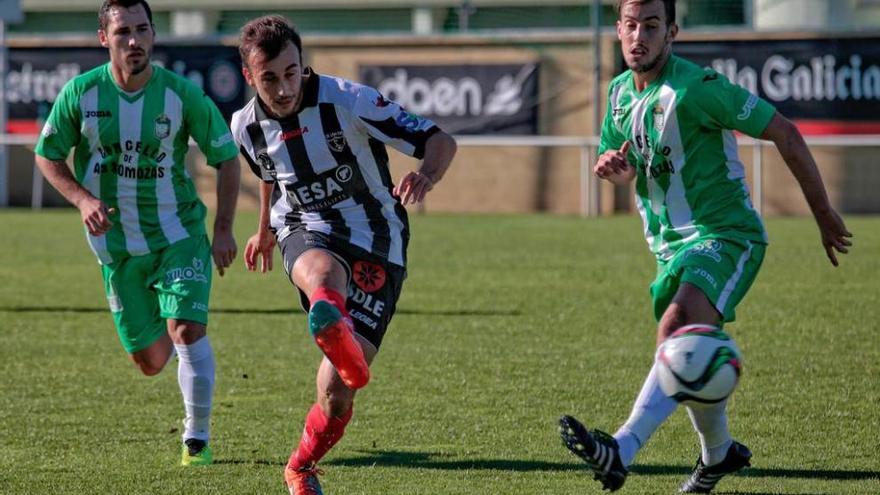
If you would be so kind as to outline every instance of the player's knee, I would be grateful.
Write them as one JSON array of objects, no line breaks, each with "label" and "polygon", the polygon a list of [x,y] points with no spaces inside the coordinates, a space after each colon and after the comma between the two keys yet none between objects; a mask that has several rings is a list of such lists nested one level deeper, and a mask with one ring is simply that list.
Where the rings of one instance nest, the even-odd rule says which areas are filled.
[{"label": "player's knee", "polygon": [[179,320],[169,326],[169,331],[172,341],[176,344],[190,345],[206,335],[206,329],[204,325],[194,322]]},{"label": "player's knee", "polygon": [[148,376],[154,376],[159,374],[162,370],[164,366],[164,363],[153,363],[148,360],[144,359],[134,359],[134,365],[143,375]]}]

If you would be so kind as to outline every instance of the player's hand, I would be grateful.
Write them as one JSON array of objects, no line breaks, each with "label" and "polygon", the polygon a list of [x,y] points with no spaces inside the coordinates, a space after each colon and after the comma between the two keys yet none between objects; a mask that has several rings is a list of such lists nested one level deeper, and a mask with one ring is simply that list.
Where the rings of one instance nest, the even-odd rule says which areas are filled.
[{"label": "player's hand", "polygon": [[594,168],[595,175],[603,179],[609,179],[613,176],[620,175],[622,179],[631,180],[635,175],[635,168],[627,161],[627,155],[631,146],[630,141],[625,141],[622,147],[618,150],[611,150],[607,151],[600,156]]},{"label": "player's hand", "polygon": [[814,213],[815,218],[820,231],[822,243],[829,259],[834,266],[838,266],[838,261],[835,251],[845,254],[848,253],[848,247],[852,246],[852,233],[847,230],[843,221],[834,209],[829,208],[828,210]]},{"label": "player's hand", "polygon": [[423,201],[426,195],[434,187],[434,181],[425,174],[417,171],[411,171],[406,174],[395,188],[393,194],[400,199],[403,205],[410,203],[414,204]]},{"label": "player's hand", "polygon": [[116,209],[110,208],[98,199],[92,196],[89,196],[84,198],[76,205],[80,211],[82,220],[90,235],[95,236],[100,236],[112,229],[113,223],[110,219],[110,215],[115,213]]},{"label": "player's hand", "polygon": [[212,256],[220,276],[225,275],[225,269],[231,265],[237,254],[237,247],[233,234],[228,230],[219,230],[215,229],[212,245]]},{"label": "player's hand", "polygon": [[273,252],[276,242],[274,235],[268,230],[260,230],[247,241],[245,252],[245,262],[246,266],[249,271],[256,271],[258,258],[261,258],[260,272],[265,273],[272,270],[273,266]]}]

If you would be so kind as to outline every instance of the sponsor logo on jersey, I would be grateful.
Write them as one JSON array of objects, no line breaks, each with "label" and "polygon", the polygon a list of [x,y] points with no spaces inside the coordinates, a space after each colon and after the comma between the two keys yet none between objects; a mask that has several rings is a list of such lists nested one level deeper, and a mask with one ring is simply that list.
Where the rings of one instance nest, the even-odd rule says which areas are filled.
[{"label": "sponsor logo on jersey", "polygon": [[361,289],[368,293],[374,292],[380,289],[384,286],[386,279],[386,273],[384,269],[380,264],[363,261],[358,261],[354,263],[352,277],[356,285]]},{"label": "sponsor logo on jersey", "polygon": [[712,287],[717,289],[717,283],[713,276],[709,272],[702,268],[698,267],[691,267],[691,271],[695,274],[703,278],[709,282],[712,286]]},{"label": "sponsor logo on jersey", "polygon": [[116,155],[122,155],[122,160],[126,163],[133,163],[133,153],[148,158],[157,162],[161,162],[167,157],[167,153],[161,150],[161,148],[152,146],[148,143],[144,143],[140,141],[126,140],[125,142],[110,143],[96,147],[96,149],[103,159]]},{"label": "sponsor logo on jersey", "polygon": [[227,132],[227,133],[220,137],[211,141],[211,146],[215,148],[219,148],[223,146],[228,143],[234,141],[231,133]]},{"label": "sponsor logo on jersey", "polygon": [[163,178],[165,175],[165,167],[158,166],[154,167],[139,167],[122,165],[117,163],[96,163],[93,168],[93,174],[113,174],[123,178],[138,179],[152,179]]},{"label": "sponsor logo on jersey", "polygon": [[307,126],[305,127],[291,130],[281,133],[281,141],[287,141],[291,139],[305,135],[309,132],[309,128]]},{"label": "sponsor logo on jersey", "polygon": [[326,171],[309,181],[302,181],[284,186],[288,193],[292,195],[301,210],[307,212],[314,212],[329,208],[335,204],[349,198],[357,191],[367,187],[357,170],[349,165],[342,165]]},{"label": "sponsor logo on jersey", "polygon": [[263,151],[258,154],[256,158],[262,168],[268,173],[271,178],[275,179],[277,175],[275,168],[275,164],[273,160],[267,152]]},{"label": "sponsor logo on jersey", "polygon": [[345,148],[347,144],[343,131],[342,130],[324,134],[328,146],[332,151],[337,152],[342,152]]},{"label": "sponsor logo on jersey", "polygon": [[699,243],[689,249],[685,256],[688,257],[694,255],[704,256],[712,259],[716,262],[721,262],[721,256],[719,253],[723,246],[723,242],[713,239],[709,240],[706,240]]},{"label": "sponsor logo on jersey", "polygon": [[170,136],[171,126],[171,121],[167,115],[161,114],[154,121],[155,125],[154,130],[155,136],[159,139],[164,139]]},{"label": "sponsor logo on jersey", "polygon": [[408,132],[417,132],[423,124],[424,120],[416,116],[405,111],[401,110],[398,114],[395,119],[396,124]]},{"label": "sponsor logo on jersey", "polygon": [[192,281],[202,283],[207,283],[207,277],[204,273],[205,265],[203,261],[197,258],[192,258],[192,266],[170,268],[166,273],[166,283],[171,284],[184,281]]},{"label": "sponsor logo on jersey", "polygon": [[41,132],[41,135],[46,138],[47,138],[57,133],[57,131],[51,124],[47,122],[44,126]]},{"label": "sponsor logo on jersey", "polygon": [[758,101],[758,97],[752,93],[747,100],[743,105],[741,113],[737,115],[737,119],[741,121],[747,120],[751,115],[753,109],[757,107]]},{"label": "sponsor logo on jersey", "polygon": [[380,94],[377,98],[375,102],[375,105],[380,108],[386,107],[391,103],[386,99],[385,99],[383,95]]},{"label": "sponsor logo on jersey", "polygon": [[112,117],[112,112],[109,110],[87,110],[85,113],[85,118],[108,118]]},{"label": "sponsor logo on jersey", "polygon": [[354,174],[352,168],[348,165],[343,165],[336,168],[335,175],[338,180],[343,183],[350,181]]}]

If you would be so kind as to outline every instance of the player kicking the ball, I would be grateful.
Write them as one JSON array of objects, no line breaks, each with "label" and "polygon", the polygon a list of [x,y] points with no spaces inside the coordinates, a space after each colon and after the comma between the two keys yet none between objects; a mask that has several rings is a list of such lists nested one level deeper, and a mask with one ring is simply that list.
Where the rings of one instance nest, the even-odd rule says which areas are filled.
[{"label": "player kicking the ball", "polygon": [[[299,292],[303,307],[308,311],[309,330],[325,355],[317,374],[317,401],[308,413],[298,448],[294,450],[283,473],[291,495],[322,494],[315,465],[341,438],[352,416],[355,391],[368,383],[369,368],[393,314],[405,276],[408,221],[404,204],[420,202],[447,170],[456,151],[455,141],[431,122],[411,114],[373,89],[336,77],[321,75],[302,65],[301,37],[284,17],[268,16],[251,20],[241,29],[240,50],[245,78],[258,95],[232,117],[233,134],[253,172],[261,178],[261,214],[257,232],[247,243],[245,258],[249,270],[256,270],[261,256],[260,271],[271,270],[273,245],[279,244],[285,271]],[[391,181],[385,144],[423,161],[418,171],[406,173],[396,188]]]},{"label": "player kicking the ball", "polygon": [[[601,135],[600,156],[594,171],[598,177],[623,185],[636,179],[636,199],[648,243],[658,262],[657,276],[651,287],[655,316],[658,320],[657,344],[685,325],[720,326],[735,319],[735,308],[752,284],[763,259],[767,240],[763,224],[750,202],[743,167],[736,154],[735,131],[774,142],[801,187],[817,223],[826,253],[833,265],[837,265],[836,252],[847,253],[851,235],[831,205],[814,161],[798,129],[765,101],[730,83],[715,71],[703,69],[670,53],[677,30],[674,0],[618,0],[617,31],[628,70],[612,81]],[[664,394],[658,384],[655,364],[649,372],[628,419],[613,436],[596,430],[590,432],[572,416],[560,418],[560,431],[565,445],[586,462],[604,488],[614,491],[623,486],[630,464],[655,430],[673,413],[678,403]],[[708,493],[726,475],[749,465],[752,452],[731,438],[727,427],[726,400],[716,404],[687,407],[702,448],[693,473],[679,488],[684,493]]]}]

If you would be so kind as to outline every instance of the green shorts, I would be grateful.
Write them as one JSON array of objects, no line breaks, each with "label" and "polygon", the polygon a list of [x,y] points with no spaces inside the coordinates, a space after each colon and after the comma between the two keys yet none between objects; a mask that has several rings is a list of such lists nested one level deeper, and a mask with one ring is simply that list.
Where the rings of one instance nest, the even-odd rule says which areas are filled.
[{"label": "green shorts", "polygon": [[148,348],[166,332],[166,319],[178,319],[207,324],[209,298],[212,278],[211,250],[207,236],[201,235],[184,239],[156,252],[145,255],[129,257],[108,265],[102,265],[105,292],[121,343],[129,354]]},{"label": "green shorts", "polygon": [[723,323],[735,321],[735,307],[743,298],[755,279],[763,260],[766,248],[765,244],[741,239],[725,238],[700,238],[683,246],[670,260],[658,263],[658,272],[656,278],[650,287],[653,303],[655,317],[659,321],[678,290],[680,285],[685,282],[700,288],[721,315]]}]

